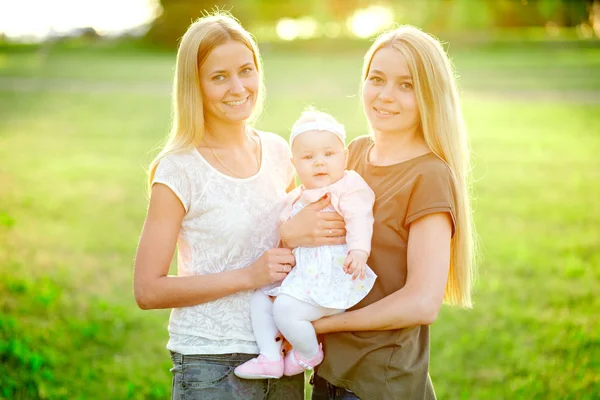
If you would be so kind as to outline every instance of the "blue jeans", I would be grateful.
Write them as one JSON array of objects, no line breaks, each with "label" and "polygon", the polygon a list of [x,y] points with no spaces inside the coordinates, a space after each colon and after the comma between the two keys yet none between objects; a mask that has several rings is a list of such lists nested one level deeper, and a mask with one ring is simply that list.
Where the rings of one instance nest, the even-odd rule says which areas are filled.
[{"label": "blue jeans", "polygon": [[188,355],[171,352],[173,380],[172,391],[172,400],[227,400],[231,399],[258,400],[304,400],[304,374],[278,379],[250,380],[241,379],[234,375],[233,371],[235,367],[256,356],[249,354]]},{"label": "blue jeans", "polygon": [[338,387],[331,384],[327,381],[314,373],[311,379],[312,384],[313,388],[311,400],[360,400],[360,398],[350,391],[344,388]]}]

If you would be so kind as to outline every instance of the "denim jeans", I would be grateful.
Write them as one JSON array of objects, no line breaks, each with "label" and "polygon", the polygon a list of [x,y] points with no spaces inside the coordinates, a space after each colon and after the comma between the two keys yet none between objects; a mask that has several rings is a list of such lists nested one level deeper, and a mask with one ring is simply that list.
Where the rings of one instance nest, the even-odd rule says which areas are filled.
[{"label": "denim jeans", "polygon": [[248,380],[239,378],[232,373],[235,367],[256,356],[249,354],[188,355],[171,352],[173,380],[172,391],[172,400],[227,400],[231,399],[258,400],[304,400],[304,374],[277,379]]},{"label": "denim jeans", "polygon": [[312,384],[313,388],[311,400],[360,400],[360,398],[350,391],[344,388],[338,387],[331,384],[327,381],[314,373],[311,379]]}]

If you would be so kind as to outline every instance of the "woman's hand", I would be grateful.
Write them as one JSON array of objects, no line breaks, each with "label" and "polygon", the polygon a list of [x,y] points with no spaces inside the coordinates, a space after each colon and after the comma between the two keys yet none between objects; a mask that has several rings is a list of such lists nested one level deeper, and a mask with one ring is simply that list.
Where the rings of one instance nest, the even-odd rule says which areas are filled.
[{"label": "woman's hand", "polygon": [[290,248],[303,247],[315,247],[319,246],[344,244],[346,234],[344,218],[336,212],[321,212],[321,210],[330,205],[330,197],[327,195],[321,199],[307,206],[296,215],[282,224],[280,229],[282,244],[286,247]]},{"label": "woman's hand", "polygon": [[295,264],[295,258],[292,252],[289,248],[274,248],[266,251],[252,264],[248,267],[253,284],[252,285],[253,287],[258,288],[282,281],[287,275]]}]

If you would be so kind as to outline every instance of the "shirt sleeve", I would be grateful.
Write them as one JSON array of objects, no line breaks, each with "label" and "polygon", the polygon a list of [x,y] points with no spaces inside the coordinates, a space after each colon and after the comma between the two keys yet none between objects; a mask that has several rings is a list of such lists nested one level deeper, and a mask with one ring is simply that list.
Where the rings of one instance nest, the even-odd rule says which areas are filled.
[{"label": "shirt sleeve", "polygon": [[282,223],[288,220],[291,216],[292,208],[295,201],[301,196],[302,192],[301,187],[297,187],[288,193],[287,193],[285,198],[283,208],[279,216],[279,222]]},{"label": "shirt sleeve", "polygon": [[280,155],[284,168],[286,188],[291,184],[294,179],[295,175],[295,170],[292,161],[292,154],[290,148],[285,140],[279,137],[277,138],[280,139]]},{"label": "shirt sleeve", "polygon": [[191,186],[189,178],[182,167],[169,157],[168,156],[159,161],[152,184],[159,183],[168,187],[178,197],[186,212],[188,212],[191,201]]},{"label": "shirt sleeve", "polygon": [[267,138],[270,150],[266,150],[273,152],[276,158],[278,167],[278,175],[284,180],[285,188],[286,190],[294,179],[295,174],[295,170],[291,160],[292,156],[290,148],[285,139],[274,133],[263,133],[263,137]]},{"label": "shirt sleeve", "polygon": [[346,176],[345,189],[339,201],[339,207],[346,224],[346,240],[349,250],[361,250],[370,255],[374,219],[373,214],[373,208],[375,196],[372,190],[360,175],[353,171],[348,171]]},{"label": "shirt sleeve", "polygon": [[410,224],[416,220],[430,214],[442,212],[446,212],[450,214],[452,221],[452,232],[453,234],[456,222],[455,215],[456,210],[455,191],[455,183],[449,168],[444,164],[438,164],[425,170],[417,177],[410,196],[404,226],[408,229]]},{"label": "shirt sleeve", "polygon": [[286,171],[286,181],[289,186],[295,178],[295,170],[293,164],[291,160],[292,155],[290,149],[286,146],[285,158],[287,170]]}]

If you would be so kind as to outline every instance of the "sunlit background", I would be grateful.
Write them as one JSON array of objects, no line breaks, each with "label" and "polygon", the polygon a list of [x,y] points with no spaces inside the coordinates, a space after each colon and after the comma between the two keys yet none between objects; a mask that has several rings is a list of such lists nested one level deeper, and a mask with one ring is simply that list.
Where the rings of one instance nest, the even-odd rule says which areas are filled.
[{"label": "sunlit background", "polygon": [[82,28],[92,28],[100,35],[118,35],[131,30],[148,25],[156,16],[160,8],[158,1],[140,0],[62,0],[54,1],[32,0],[1,0],[0,5],[0,30],[8,39],[18,41],[37,41],[56,36],[77,34]]},{"label": "sunlit background", "polygon": [[[58,37],[77,36],[87,29],[92,30],[100,36],[144,35],[154,20],[164,12],[163,3],[169,9],[185,13],[192,17],[196,16],[204,9],[220,8],[235,12],[238,7],[243,14],[268,14],[249,10],[262,6],[270,12],[267,18],[260,18],[258,24],[248,20],[264,39],[279,39],[283,40],[306,39],[325,37],[334,38],[352,35],[361,38],[370,37],[405,19],[414,19],[420,8],[420,14],[428,14],[426,7],[434,8],[432,15],[438,10],[437,19],[449,17],[443,13],[459,10],[462,27],[485,28],[494,25],[494,14],[501,14],[507,27],[529,27],[531,22],[544,27],[550,36],[559,36],[561,25],[575,28],[578,35],[583,38],[597,37],[600,33],[600,13],[596,2],[580,0],[559,1],[555,0],[464,0],[439,2],[434,0],[416,0],[368,2],[335,0],[322,2],[325,6],[316,2],[309,2],[305,5],[291,1],[275,2],[269,0],[255,1],[241,1],[218,4],[201,1],[176,2],[153,0],[61,0],[55,1],[33,0],[1,0],[0,5],[0,32],[9,41],[40,41]],[[516,10],[536,7],[536,12],[522,12],[520,16]],[[294,18],[284,16],[286,8],[293,9]],[[446,28],[452,25],[451,21],[437,21]],[[321,12],[316,17],[310,14],[317,9]],[[337,10],[345,11],[337,15]]]},{"label": "sunlit background", "polygon": [[[100,36],[118,36],[130,34],[140,35],[145,33],[152,22],[163,10],[158,0],[110,0],[106,1],[96,0],[81,1],[73,0],[65,0],[53,2],[34,0],[12,1],[4,0],[0,5],[0,31],[10,41],[41,41],[58,37],[79,35],[85,29],[92,29]],[[391,26],[394,21],[394,14],[391,8],[380,5],[372,5],[357,10],[343,22],[329,21],[321,25],[316,18],[309,15],[296,18],[281,18],[276,21],[275,30],[278,38],[283,40],[306,39],[325,36],[335,38],[345,34],[352,34],[362,38],[371,36]],[[35,14],[30,13],[35,9]]]},{"label": "sunlit background", "polygon": [[168,311],[139,311],[132,296],[132,264],[147,205],[145,170],[170,127],[170,95],[177,43],[189,24],[205,10],[229,9],[258,40],[264,63],[268,103],[256,127],[287,137],[292,124],[307,104],[330,112],[345,125],[350,139],[368,133],[358,94],[363,57],[376,34],[397,24],[413,24],[439,37],[454,63],[472,147],[474,216],[481,244],[479,277],[473,311],[444,308],[432,328],[431,374],[439,399],[462,400],[537,399],[600,400],[600,94],[600,0],[233,0],[220,2],[181,0],[0,0],[0,399],[164,399],[170,396],[170,362],[166,348]]}]

